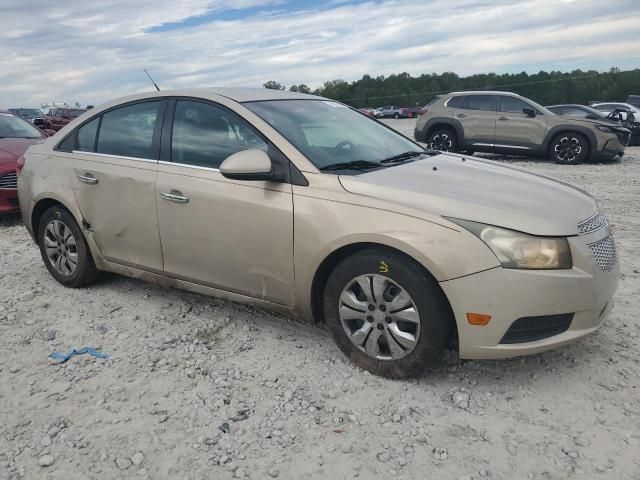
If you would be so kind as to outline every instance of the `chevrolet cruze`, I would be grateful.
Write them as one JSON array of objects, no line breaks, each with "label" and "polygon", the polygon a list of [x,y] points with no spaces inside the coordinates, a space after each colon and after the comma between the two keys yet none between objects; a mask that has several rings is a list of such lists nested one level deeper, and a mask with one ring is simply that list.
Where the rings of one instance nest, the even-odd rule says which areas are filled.
[{"label": "chevrolet cruze", "polygon": [[618,279],[618,259],[608,223],[589,194],[570,185],[465,156],[427,150],[384,125],[340,103],[314,96],[263,89],[209,89],[139,94],[107,103],[81,115],[44,143],[31,147],[19,162],[19,197],[25,224],[38,245],[46,268],[57,281],[68,287],[82,287],[95,280],[102,270],[267,307],[327,328],[343,352],[358,366],[388,378],[418,375],[435,362],[448,342],[457,336],[461,358],[499,358],[534,353],[575,340],[596,330],[609,314]]}]

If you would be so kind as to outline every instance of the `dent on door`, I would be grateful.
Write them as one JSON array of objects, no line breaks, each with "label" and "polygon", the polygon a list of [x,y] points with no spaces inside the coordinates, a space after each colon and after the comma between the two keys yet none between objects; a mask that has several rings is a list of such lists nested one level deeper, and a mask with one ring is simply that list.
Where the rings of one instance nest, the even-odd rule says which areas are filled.
[{"label": "dent on door", "polygon": [[155,198],[155,164],[150,163],[153,167],[140,168],[138,165],[132,166],[121,160],[118,164],[87,161],[81,161],[73,168],[74,180],[74,192],[83,218],[90,226],[90,233],[103,256],[108,260],[129,265],[162,271],[162,261],[157,220]]}]

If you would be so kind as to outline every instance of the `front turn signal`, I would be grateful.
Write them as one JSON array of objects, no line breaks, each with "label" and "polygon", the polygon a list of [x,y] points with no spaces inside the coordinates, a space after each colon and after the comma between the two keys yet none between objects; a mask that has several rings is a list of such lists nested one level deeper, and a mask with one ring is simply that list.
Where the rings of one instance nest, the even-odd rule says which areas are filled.
[{"label": "front turn signal", "polygon": [[466,314],[469,325],[483,326],[487,325],[491,319],[491,315],[476,313],[472,313],[470,312]]}]

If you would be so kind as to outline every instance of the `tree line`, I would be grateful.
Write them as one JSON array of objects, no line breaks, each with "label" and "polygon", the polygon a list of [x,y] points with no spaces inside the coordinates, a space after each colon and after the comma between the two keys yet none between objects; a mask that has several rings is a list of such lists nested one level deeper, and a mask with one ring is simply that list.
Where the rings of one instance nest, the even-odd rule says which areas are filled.
[{"label": "tree line", "polygon": [[[378,76],[364,75],[361,79],[351,82],[340,80],[327,81],[319,88],[313,91],[304,84],[290,86],[289,91],[308,93],[312,93],[337,100],[355,107],[377,107],[387,105],[410,106],[423,106],[438,95],[454,91],[469,90],[498,90],[514,92],[544,105],[568,103],[587,104],[591,101],[625,101],[629,94],[640,94],[640,69],[622,71],[615,67],[606,72],[576,70],[569,72],[553,71],[549,72],[543,71],[533,74],[524,72],[515,74],[479,74],[463,77],[451,72],[425,74],[415,77],[405,72],[388,76]],[[274,88],[284,90],[285,86],[275,81],[270,81],[264,84],[265,88]]]}]

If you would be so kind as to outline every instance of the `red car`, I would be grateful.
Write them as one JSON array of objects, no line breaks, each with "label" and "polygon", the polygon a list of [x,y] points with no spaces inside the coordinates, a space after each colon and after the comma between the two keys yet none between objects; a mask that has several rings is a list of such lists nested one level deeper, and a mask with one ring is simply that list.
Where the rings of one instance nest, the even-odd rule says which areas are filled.
[{"label": "red car", "polygon": [[30,145],[44,141],[49,133],[55,133],[50,131],[46,132],[39,129],[23,119],[9,112],[0,110],[0,215],[20,212],[17,194],[17,162]]},{"label": "red car", "polygon": [[74,119],[84,113],[87,109],[69,108],[64,107],[62,108],[53,108],[48,111],[44,118],[44,127],[55,131],[59,130]]}]

